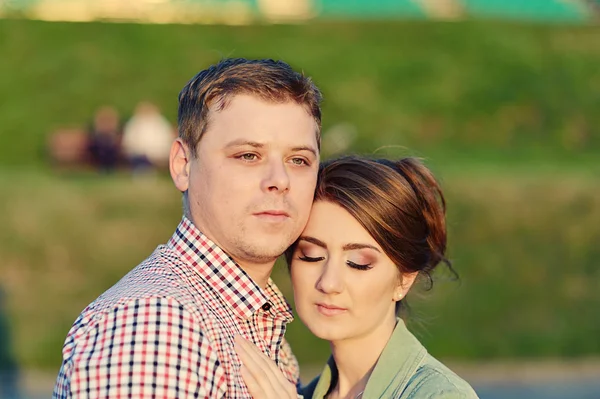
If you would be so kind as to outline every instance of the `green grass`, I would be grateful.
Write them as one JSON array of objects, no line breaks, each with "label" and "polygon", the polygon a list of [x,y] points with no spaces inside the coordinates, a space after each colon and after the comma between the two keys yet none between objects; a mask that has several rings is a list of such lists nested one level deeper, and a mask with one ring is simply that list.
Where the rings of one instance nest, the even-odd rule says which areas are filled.
[{"label": "green grass", "polygon": [[[599,284],[600,230],[600,111],[600,28],[473,22],[448,23],[428,22],[317,23],[306,25],[206,26],[52,23],[0,19],[0,207],[0,287],[8,293],[8,307],[17,358],[23,367],[55,370],[60,362],[60,348],[70,325],[86,305],[169,238],[181,215],[180,196],[168,179],[133,181],[125,174],[106,178],[85,172],[65,175],[48,172],[44,149],[48,134],[59,127],[85,126],[98,106],[113,103],[126,118],[138,101],[146,98],[157,103],[174,123],[179,89],[198,71],[226,56],[282,58],[313,77],[324,92],[324,140],[334,127],[349,123],[358,133],[348,152],[373,153],[388,155],[414,154],[424,156],[443,182],[449,202],[450,255],[461,277],[459,284],[440,277],[431,292],[411,295],[414,311],[410,324],[435,356],[474,359],[600,354]],[[289,337],[303,366],[322,362],[327,355],[327,345],[308,334],[299,321],[290,326]],[[289,283],[284,268],[278,267],[273,274],[290,298]]]},{"label": "green grass", "polygon": [[97,106],[113,103],[126,118],[139,100],[149,99],[159,104],[171,121],[175,121],[178,92],[196,72],[225,56],[267,57],[283,59],[312,76],[324,92],[324,130],[340,123],[350,123],[358,133],[353,150],[371,151],[383,145],[398,144],[447,159],[478,157],[482,153],[492,157],[515,158],[514,162],[530,160],[577,162],[600,152],[600,112],[596,112],[600,101],[600,26],[549,26],[488,22],[324,22],[305,25],[195,26],[82,23],[50,23],[19,20],[0,20],[0,91],[6,99],[0,108],[0,166],[44,166],[43,151],[48,134],[58,127],[86,125]]},{"label": "green grass", "polygon": [[[600,355],[600,320],[596,316],[600,301],[600,277],[598,265],[600,234],[600,182],[597,175],[543,173],[539,172],[520,175],[472,171],[441,173],[449,201],[450,255],[461,277],[460,282],[452,282],[441,276],[430,292],[417,291],[410,298],[413,305],[412,326],[433,354],[442,357],[481,359],[517,357]],[[180,217],[180,195],[168,179],[133,181],[126,174],[110,178],[91,175],[65,176],[28,172],[0,174],[0,186],[4,188],[0,197],[0,272],[3,288],[8,295],[11,325],[18,359],[24,367],[55,369],[60,362],[60,348],[70,325],[83,308],[170,237]],[[303,366],[319,363],[327,356],[327,345],[310,335],[298,320],[290,327],[289,338]],[[289,299],[291,295],[286,269],[280,266],[273,273]]]}]

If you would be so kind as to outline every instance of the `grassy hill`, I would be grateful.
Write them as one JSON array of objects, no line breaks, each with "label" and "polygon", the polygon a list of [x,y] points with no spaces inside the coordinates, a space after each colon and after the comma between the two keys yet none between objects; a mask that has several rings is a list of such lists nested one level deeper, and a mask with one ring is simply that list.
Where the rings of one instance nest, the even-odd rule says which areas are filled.
[{"label": "grassy hill", "polygon": [[343,123],[352,125],[358,133],[353,150],[371,151],[383,145],[398,144],[446,159],[484,160],[499,159],[581,162],[600,150],[600,45],[600,26],[547,26],[484,22],[409,22],[319,23],[307,25],[223,26],[192,26],[79,23],[50,23],[19,20],[0,20],[0,88],[3,98],[0,114],[0,166],[45,165],[43,151],[47,135],[58,127],[87,125],[96,107],[113,103],[126,118],[139,100],[149,99],[157,103],[171,120],[175,121],[178,92],[195,73],[223,57],[232,56],[281,58],[311,75],[325,93],[324,129]]}]

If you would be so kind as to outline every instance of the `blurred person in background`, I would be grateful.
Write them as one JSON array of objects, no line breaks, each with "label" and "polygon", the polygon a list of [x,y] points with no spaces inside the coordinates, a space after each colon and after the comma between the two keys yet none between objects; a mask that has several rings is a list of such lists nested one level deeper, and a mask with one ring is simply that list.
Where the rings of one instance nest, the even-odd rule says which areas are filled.
[{"label": "blurred person in background", "polygon": [[178,116],[179,133],[170,150],[170,172],[176,187],[183,193],[184,215],[172,238],[85,309],[77,319],[68,334],[63,349],[63,360],[54,391],[54,398],[134,397],[139,398],[251,398],[239,373],[240,364],[234,348],[234,335],[242,335],[275,360],[290,383],[299,381],[298,363],[284,337],[287,323],[292,320],[291,309],[270,277],[275,261],[298,237],[306,224],[312,203],[318,170],[321,126],[320,92],[311,80],[281,61],[263,60],[227,59],[197,74],[180,92]]},{"label": "blurred person in background", "polygon": [[121,151],[120,149],[121,143],[121,126],[118,112],[113,106],[103,106],[97,110],[89,134],[89,151],[91,161],[96,168],[103,172],[111,172],[115,170],[119,163]]},{"label": "blurred person in background", "polygon": [[[431,273],[442,262],[455,273],[445,256],[446,246],[445,202],[442,191],[431,172],[415,158],[406,158],[396,161],[346,157],[324,163],[321,167],[313,205],[308,223],[297,242],[285,252],[290,269],[296,307],[299,316],[315,336],[330,342],[332,354],[321,374],[299,392],[306,398],[354,398],[469,399],[478,397],[470,385],[433,357],[409,331],[399,316],[405,305],[405,298],[418,276],[423,276],[431,283]],[[248,342],[238,337],[236,341],[242,364],[241,374],[254,398],[296,398],[296,389],[281,373],[276,365]]]},{"label": "blurred person in background", "polygon": [[168,164],[169,153],[172,142],[175,137],[173,128],[166,118],[161,114],[157,106],[149,102],[142,102],[137,105],[134,114],[124,127],[122,146],[125,155],[132,166],[134,173],[149,171],[160,168],[165,168]]},{"label": "blurred person in background", "polygon": [[10,329],[7,312],[5,294],[0,286],[0,399],[15,399],[20,398],[19,389],[19,378],[18,367],[12,351],[12,343]]}]

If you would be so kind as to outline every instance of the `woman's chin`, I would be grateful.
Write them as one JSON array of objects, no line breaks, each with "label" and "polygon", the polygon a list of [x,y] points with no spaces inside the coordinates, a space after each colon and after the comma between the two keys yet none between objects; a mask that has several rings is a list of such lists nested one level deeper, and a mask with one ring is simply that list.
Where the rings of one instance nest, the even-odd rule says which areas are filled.
[{"label": "woman's chin", "polygon": [[317,338],[329,341],[338,341],[348,337],[348,331],[344,331],[344,329],[339,326],[332,326],[316,325],[312,326],[310,325],[306,325],[312,334],[316,336]]}]

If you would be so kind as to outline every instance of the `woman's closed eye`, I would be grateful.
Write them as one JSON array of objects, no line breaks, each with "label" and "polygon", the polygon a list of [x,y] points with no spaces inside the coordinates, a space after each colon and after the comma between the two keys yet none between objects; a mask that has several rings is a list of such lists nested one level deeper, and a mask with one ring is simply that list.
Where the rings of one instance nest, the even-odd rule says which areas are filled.
[{"label": "woman's closed eye", "polygon": [[349,260],[345,263],[347,263],[347,265],[354,269],[361,270],[368,270],[372,268],[373,267],[371,264],[371,263],[364,264],[356,263],[352,261]]},{"label": "woman's closed eye", "polygon": [[299,256],[298,255],[298,259],[302,261],[309,262],[317,262],[321,261],[325,259],[325,257],[311,257],[303,254]]}]

